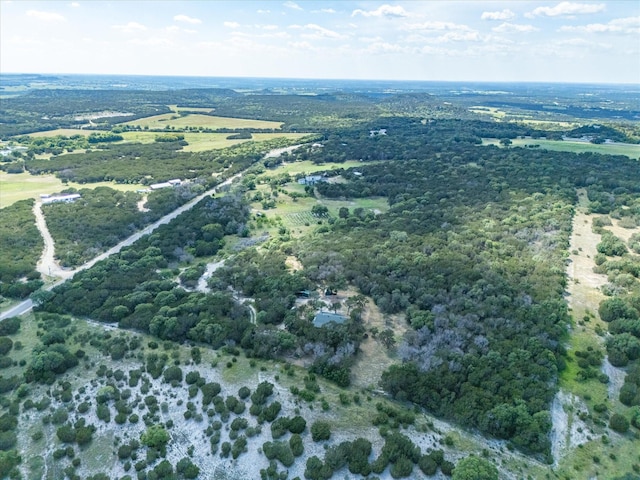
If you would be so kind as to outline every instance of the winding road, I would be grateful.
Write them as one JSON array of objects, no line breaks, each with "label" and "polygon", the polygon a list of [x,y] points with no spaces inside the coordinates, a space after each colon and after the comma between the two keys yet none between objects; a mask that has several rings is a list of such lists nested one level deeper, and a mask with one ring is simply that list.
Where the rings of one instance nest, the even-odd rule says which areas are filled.
[{"label": "winding road", "polygon": [[[240,172],[212,188],[192,199],[152,224],[137,232],[98,256],[74,270],[64,270],[55,260],[55,245],[46,225],[45,219],[41,209],[42,203],[37,201],[33,210],[36,220],[36,224],[41,234],[45,244],[42,255],[37,265],[37,270],[45,276],[60,278],[55,282],[44,289],[49,291],[72,278],[76,273],[90,268],[98,262],[105,259],[118,252],[125,247],[130,246],[142,237],[151,233],[160,226],[168,223],[178,216],[192,208],[203,199],[216,193],[220,188],[230,185],[235,180],[241,177],[244,172]],[[33,303],[31,299],[27,299],[0,314],[0,320],[24,314],[33,308]],[[270,150],[263,158],[277,157],[286,151],[290,151],[302,145],[295,145],[290,147]],[[252,320],[255,324],[255,310],[250,305]]]}]

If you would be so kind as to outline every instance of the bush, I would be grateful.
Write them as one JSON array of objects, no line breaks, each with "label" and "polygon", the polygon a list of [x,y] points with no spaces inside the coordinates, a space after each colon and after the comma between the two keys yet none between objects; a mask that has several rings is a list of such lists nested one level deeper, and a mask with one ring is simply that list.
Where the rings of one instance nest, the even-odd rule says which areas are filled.
[{"label": "bush", "polygon": [[329,440],[331,433],[330,425],[328,422],[319,420],[313,423],[311,427],[312,440],[315,442],[319,442],[325,440]]},{"label": "bush", "polygon": [[629,421],[625,417],[621,415],[616,413],[611,416],[609,423],[610,428],[615,431],[619,433],[624,433],[628,431],[629,427]]},{"label": "bush", "polygon": [[176,471],[180,474],[187,479],[195,479],[199,475],[200,471],[199,467],[192,463],[191,459],[184,457],[177,463],[176,467]]},{"label": "bush", "polygon": [[391,476],[395,479],[400,478],[404,478],[410,476],[413,470],[414,465],[412,461],[407,458],[403,456],[399,458],[392,466],[390,470]]},{"label": "bush", "polygon": [[167,368],[164,372],[164,381],[167,383],[178,382],[182,382],[183,377],[183,373],[179,366],[172,366]]}]

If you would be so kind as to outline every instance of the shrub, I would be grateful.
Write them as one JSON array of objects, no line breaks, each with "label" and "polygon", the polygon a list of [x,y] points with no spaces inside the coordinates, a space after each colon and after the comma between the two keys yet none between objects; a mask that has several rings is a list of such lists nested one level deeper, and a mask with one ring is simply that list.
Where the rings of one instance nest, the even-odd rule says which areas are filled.
[{"label": "shrub", "polygon": [[331,434],[330,424],[328,422],[319,420],[313,423],[311,427],[312,440],[315,442],[319,442],[324,440],[328,440],[330,438]]},{"label": "shrub", "polygon": [[611,416],[609,423],[610,428],[615,431],[620,433],[624,433],[628,431],[629,427],[629,421],[622,415],[616,413]]}]

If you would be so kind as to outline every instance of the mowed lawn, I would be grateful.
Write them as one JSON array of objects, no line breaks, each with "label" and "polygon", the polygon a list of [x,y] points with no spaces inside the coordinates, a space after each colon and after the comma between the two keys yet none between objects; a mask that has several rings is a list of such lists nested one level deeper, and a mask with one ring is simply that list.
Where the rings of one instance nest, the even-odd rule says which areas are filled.
[{"label": "mowed lawn", "polygon": [[201,127],[213,129],[219,129],[223,128],[234,129],[250,128],[261,129],[280,129],[283,123],[281,122],[246,119],[214,116],[199,114],[185,114],[183,117],[175,113],[164,114],[147,117],[122,123],[121,125],[139,126],[143,128],[147,127],[151,129],[163,129],[168,126],[177,128],[194,127]]},{"label": "mowed lawn", "polygon": [[87,184],[82,184],[71,182],[65,185],[57,178],[53,175],[32,175],[28,173],[14,174],[10,174],[0,171],[0,208],[4,208],[20,200],[31,198],[37,198],[42,194],[50,194],[59,192],[67,188],[94,188],[100,186],[107,186],[114,189],[124,191],[134,191],[144,187],[139,184],[118,184],[110,182],[103,182]]},{"label": "mowed lawn", "polygon": [[[640,144],[615,143],[605,144],[593,144],[588,142],[563,140],[563,141],[536,139],[528,139],[512,139],[512,146],[523,147],[527,145],[540,145],[539,149],[544,149],[577,153],[590,152],[613,155],[625,155],[633,159],[640,159]],[[485,138],[482,145],[493,145],[500,146],[498,139]]]}]

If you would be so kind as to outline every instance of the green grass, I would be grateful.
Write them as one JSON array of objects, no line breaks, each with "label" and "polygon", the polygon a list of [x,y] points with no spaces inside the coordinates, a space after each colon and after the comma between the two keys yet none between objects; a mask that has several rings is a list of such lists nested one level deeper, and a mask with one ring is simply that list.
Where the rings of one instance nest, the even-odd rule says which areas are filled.
[{"label": "green grass", "polygon": [[[182,149],[187,152],[199,152],[230,147],[231,146],[249,141],[256,141],[260,142],[278,138],[297,139],[307,136],[309,134],[297,133],[256,133],[252,134],[252,139],[226,140],[230,133],[205,133],[181,132],[188,145]],[[123,132],[122,135],[124,139],[121,143],[126,143],[137,142],[145,144],[153,143],[156,137],[162,134],[158,132],[139,131]]]},{"label": "green grass", "polygon": [[268,129],[280,129],[283,123],[281,122],[257,120],[214,116],[198,114],[187,114],[181,115],[174,113],[169,113],[142,118],[122,123],[122,125],[133,125],[158,129],[163,129],[168,126],[177,128],[192,127],[202,127],[214,129],[227,128],[232,129],[245,128]]},{"label": "green grass", "polygon": [[[592,152],[613,155],[625,155],[633,159],[640,159],[640,145],[636,144],[615,143],[609,144],[593,144],[588,142],[576,141],[563,141],[535,139],[513,139],[512,147],[523,147],[527,145],[540,145],[539,149],[545,149],[557,151],[563,151],[575,153]],[[485,138],[482,145],[494,145],[499,146],[499,140]]]},{"label": "green grass", "polygon": [[70,137],[74,135],[80,135],[87,136],[97,132],[94,130],[78,129],[64,128],[59,129],[46,131],[41,131],[28,134],[29,137],[46,137],[65,136]]},{"label": "green grass", "polygon": [[310,161],[304,161],[285,163],[273,169],[269,169],[260,176],[271,177],[286,173],[292,176],[300,174],[311,174],[320,171],[324,171],[342,168],[346,170],[346,169],[358,167],[365,165],[377,163],[378,162],[363,162],[353,160],[340,163],[331,162],[320,164],[316,164]]},{"label": "green grass", "polygon": [[177,105],[173,104],[175,105],[168,105],[169,108],[174,112],[186,111],[193,112],[199,112],[208,113],[213,111],[216,109],[213,107],[181,107]]},{"label": "green grass", "polygon": [[[595,478],[612,479],[633,471],[631,467],[635,464],[640,465],[640,449],[638,449],[638,441],[622,438],[617,435],[612,435],[610,444],[604,444],[600,436],[575,449],[563,459],[559,466],[558,471],[560,478],[582,479]],[[614,458],[609,457],[612,453]]]},{"label": "green grass", "polygon": [[0,172],[0,208],[6,207],[20,200],[31,198],[39,198],[40,194],[49,194],[58,192],[71,187],[78,189],[85,188],[95,188],[101,186],[107,186],[116,190],[125,191],[134,191],[143,187],[139,184],[118,184],[111,182],[102,182],[87,184],[81,184],[73,182],[69,182],[65,184],[53,175],[39,175],[35,176],[28,173],[14,174],[8,174],[4,172]]}]

